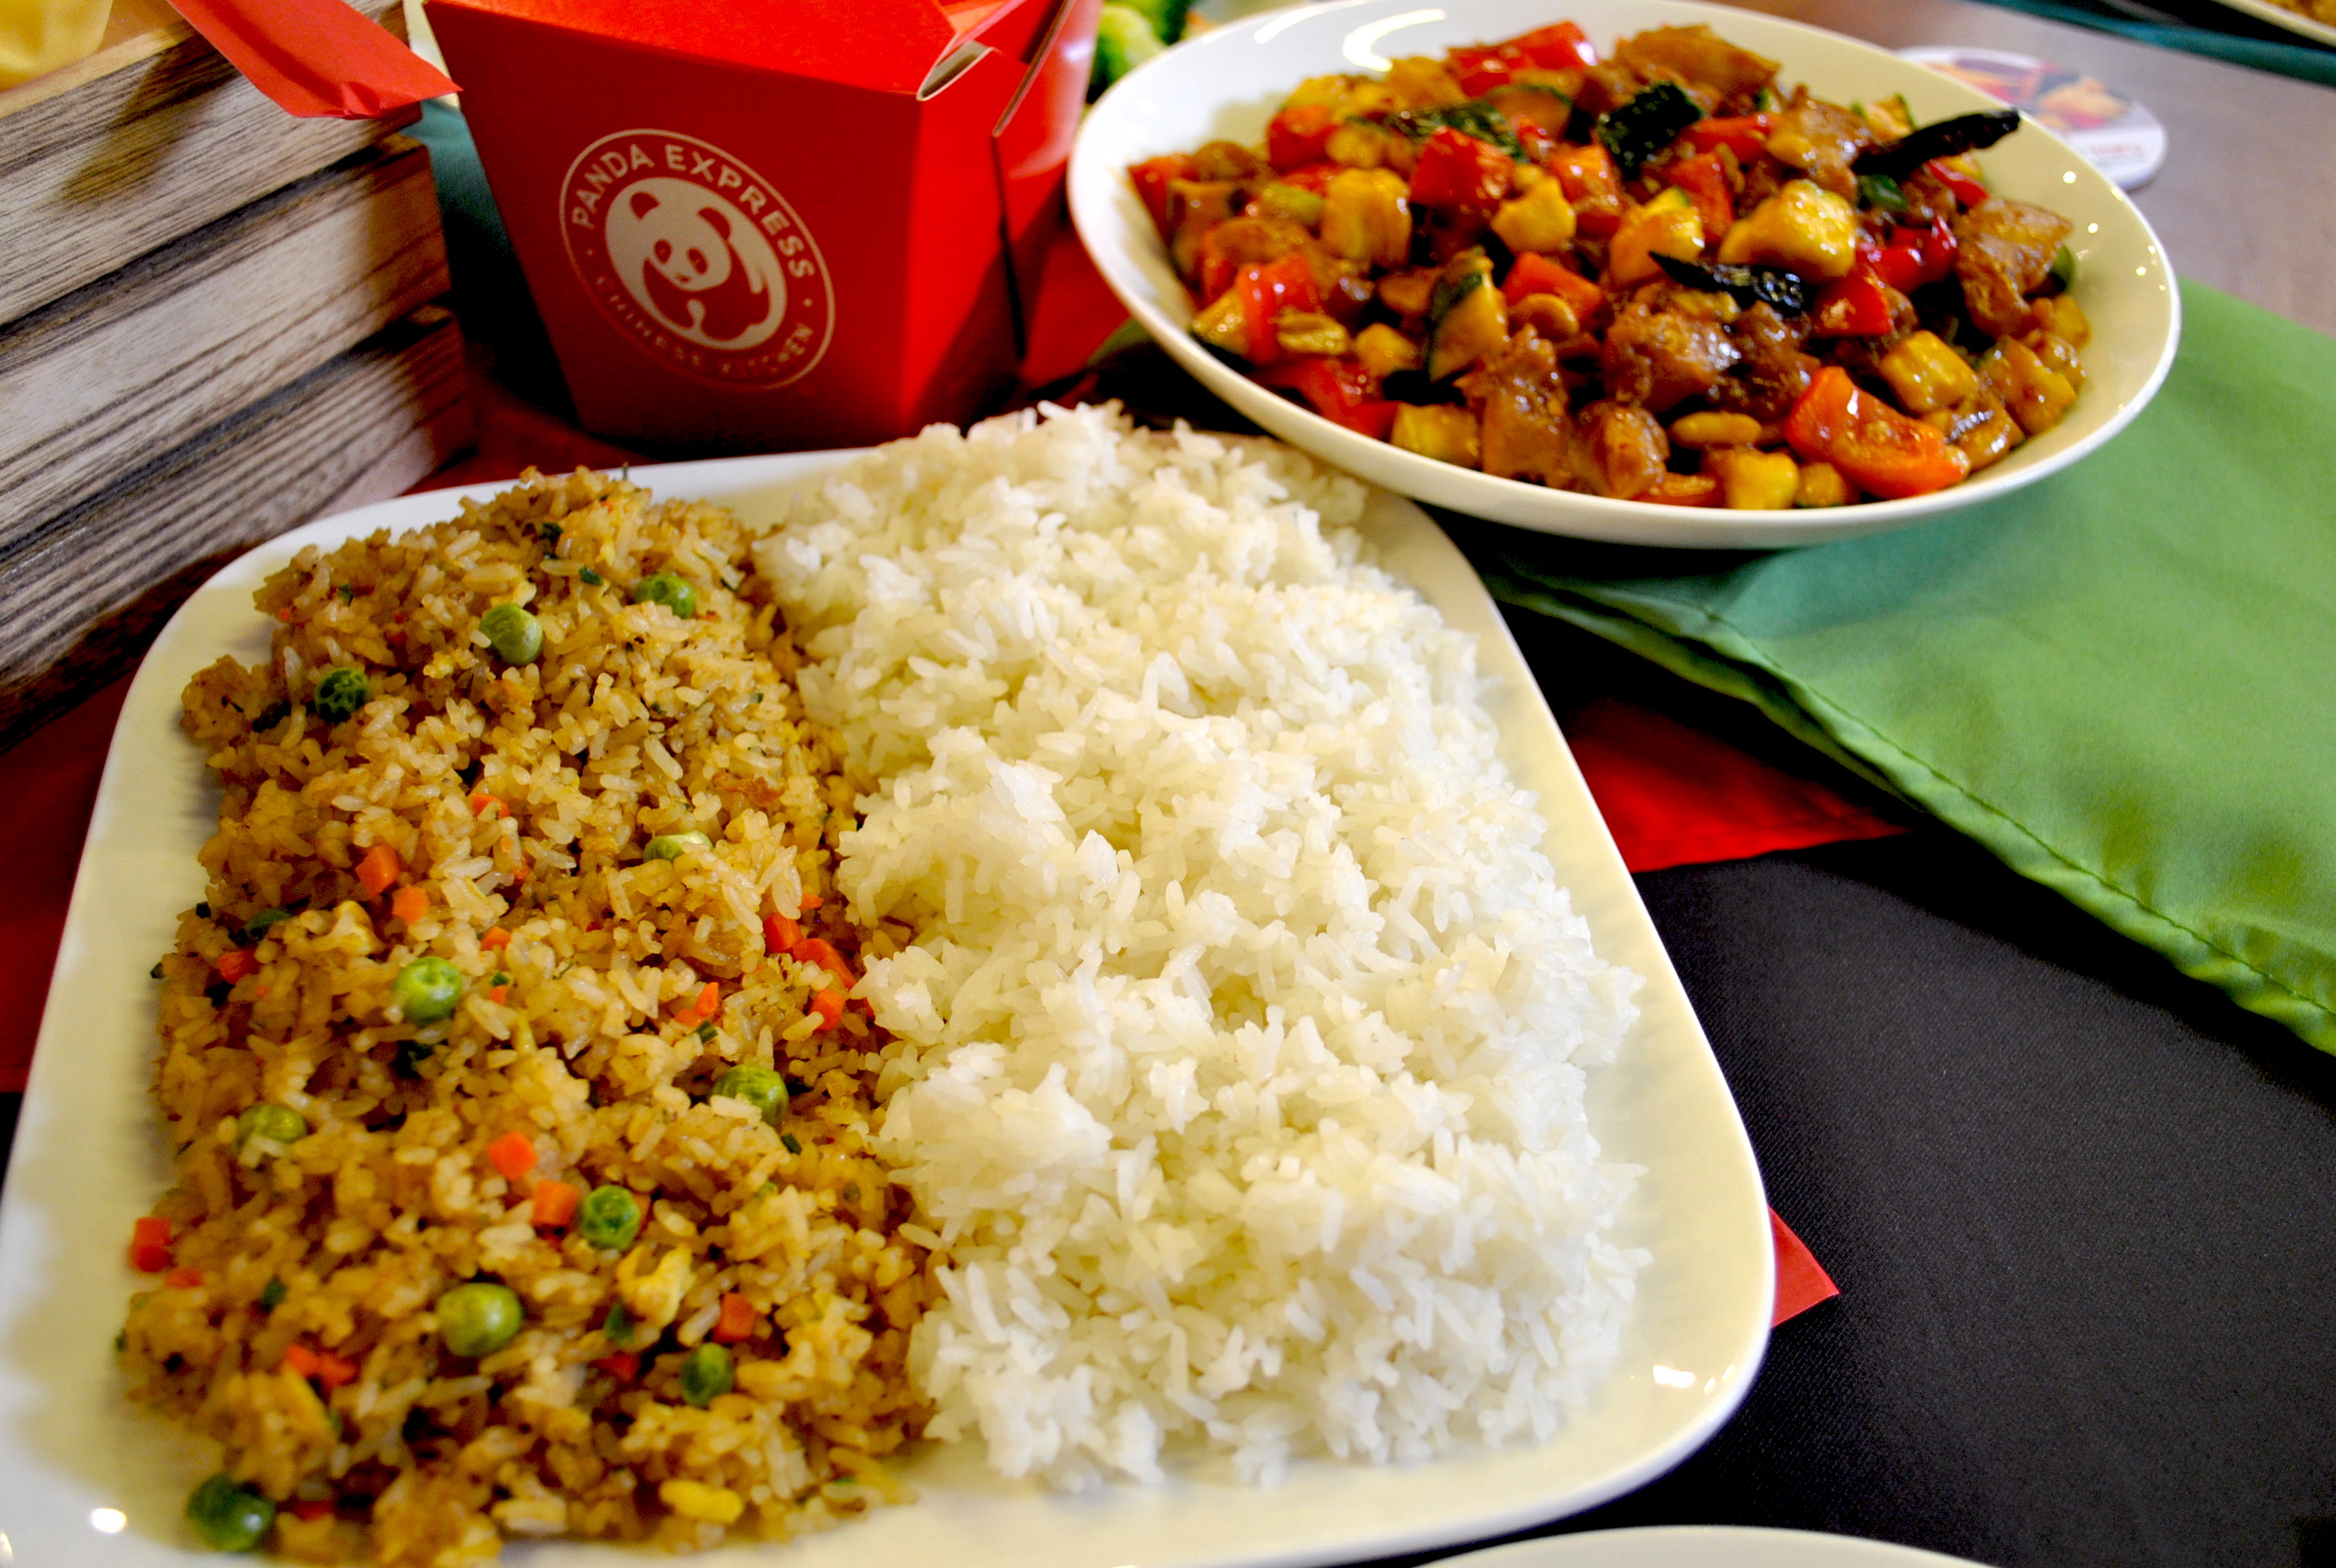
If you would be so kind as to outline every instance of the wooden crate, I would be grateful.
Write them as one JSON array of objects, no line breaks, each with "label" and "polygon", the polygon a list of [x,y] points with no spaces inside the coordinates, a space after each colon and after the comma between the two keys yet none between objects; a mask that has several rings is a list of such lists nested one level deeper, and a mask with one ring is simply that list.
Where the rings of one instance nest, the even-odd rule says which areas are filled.
[{"label": "wooden crate", "polygon": [[252,203],[0,329],[0,551],[48,519],[256,401],[270,395],[443,294],[450,283],[426,150],[400,137]]},{"label": "wooden crate", "polygon": [[471,443],[462,338],[451,315],[433,306],[216,424],[0,549],[0,747],[130,668],[179,602],[233,556],[313,518],[403,492]]},{"label": "wooden crate", "polygon": [[[411,109],[382,122],[293,118],[267,99],[160,0],[115,0],[105,44],[94,56],[0,93],[0,323],[15,319],[223,216],[354,154],[419,114]],[[403,5],[364,0],[359,8],[404,37]]]}]

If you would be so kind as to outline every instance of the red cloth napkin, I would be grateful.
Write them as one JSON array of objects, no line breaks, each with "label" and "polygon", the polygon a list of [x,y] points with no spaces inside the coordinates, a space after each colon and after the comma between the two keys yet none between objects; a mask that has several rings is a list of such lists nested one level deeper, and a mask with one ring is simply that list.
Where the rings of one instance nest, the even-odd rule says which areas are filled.
[{"label": "red cloth napkin", "polygon": [[344,0],[170,0],[176,11],[265,94],[290,113],[302,117],[375,118],[423,101],[459,91],[454,83]]},{"label": "red cloth napkin", "polygon": [[1799,1238],[1772,1208],[1769,1213],[1776,1260],[1776,1285],[1772,1328],[1840,1293],[1838,1288]]}]

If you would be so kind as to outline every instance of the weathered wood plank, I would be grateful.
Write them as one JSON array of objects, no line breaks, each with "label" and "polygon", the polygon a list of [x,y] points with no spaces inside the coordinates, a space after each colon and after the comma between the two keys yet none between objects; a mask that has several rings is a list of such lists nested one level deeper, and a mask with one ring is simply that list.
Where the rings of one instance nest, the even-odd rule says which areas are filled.
[{"label": "weathered wood plank", "polygon": [[404,492],[471,443],[462,336],[451,315],[433,307],[213,427],[0,551],[0,748],[131,667],[180,601],[227,560],[306,521]]},{"label": "weathered wood plank", "polygon": [[450,284],[426,151],[400,138],[250,205],[0,330],[0,550],[24,527],[66,508],[239,409],[279,389],[443,293]]},{"label": "weathered wood plank", "polygon": [[[9,322],[243,206],[336,162],[419,116],[413,109],[378,122],[294,118],[268,100],[184,23],[124,5],[145,21],[89,59],[0,94],[0,317]],[[404,7],[368,0],[359,6],[404,38]]]}]

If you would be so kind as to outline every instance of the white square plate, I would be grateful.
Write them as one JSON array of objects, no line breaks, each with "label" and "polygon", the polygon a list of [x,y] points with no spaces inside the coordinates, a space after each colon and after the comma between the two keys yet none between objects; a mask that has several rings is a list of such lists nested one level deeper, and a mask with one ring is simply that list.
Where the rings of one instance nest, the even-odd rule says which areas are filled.
[{"label": "white square plate", "polygon": [[[970,1450],[933,1450],[906,1467],[922,1500],[788,1545],[730,1547],[711,1560],[816,1568],[1201,1568],[1324,1563],[1480,1539],[1588,1507],[1660,1475],[1708,1439],[1741,1401],[1766,1347],[1774,1261],[1759,1176],[1731,1096],[1642,905],[1535,684],[1492,601],[1456,548],[1408,502],[1379,497],[1368,524],[1383,562],[1477,639],[1509,769],[1541,797],[1550,855],[1602,953],[1642,975],[1641,1016],[1616,1064],[1591,1074],[1591,1125],[1611,1156],[1647,1167],[1616,1241],[1651,1251],[1613,1373],[1589,1404],[1550,1442],[1391,1469],[1308,1461],[1270,1491],[1192,1480],[1069,1497],[995,1477]],[[252,590],[301,547],[438,521],[482,488],[399,499],[309,524],[229,565],[181,608],[147,657],[123,708],[90,829],[0,1208],[0,1564],[120,1568],[204,1561],[180,1517],[186,1493],[218,1463],[209,1446],[125,1399],[111,1348],[130,1293],[142,1286],[124,1259],[132,1222],[170,1179],[166,1148],[149,1092],[156,1011],[149,969],[172,942],[178,914],[205,894],[197,853],[216,825],[217,799],[198,751],[178,728],[179,696],[191,675],[223,654],[265,658],[271,624],[251,607]],[[657,494],[717,501],[754,519],[785,488],[856,454],[826,453],[723,460],[635,471]],[[602,1565],[645,1560],[607,1546],[554,1543],[511,1548],[515,1563]]]}]

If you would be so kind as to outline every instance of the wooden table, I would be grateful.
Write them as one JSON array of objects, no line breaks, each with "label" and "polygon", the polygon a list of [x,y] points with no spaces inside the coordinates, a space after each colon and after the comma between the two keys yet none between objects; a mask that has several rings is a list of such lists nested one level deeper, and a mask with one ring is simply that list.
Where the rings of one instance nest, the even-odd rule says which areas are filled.
[{"label": "wooden table", "polygon": [[2168,129],[2169,150],[2164,168],[2134,199],[2157,232],[2178,274],[2249,299],[2284,317],[2336,335],[2336,91],[1962,0],[1727,0],[1730,4],[1857,36],[1891,49],[1957,44],[2008,50],[2091,73],[2146,105]]}]

